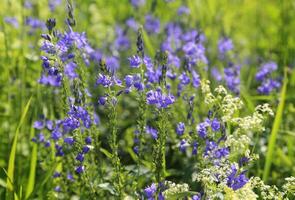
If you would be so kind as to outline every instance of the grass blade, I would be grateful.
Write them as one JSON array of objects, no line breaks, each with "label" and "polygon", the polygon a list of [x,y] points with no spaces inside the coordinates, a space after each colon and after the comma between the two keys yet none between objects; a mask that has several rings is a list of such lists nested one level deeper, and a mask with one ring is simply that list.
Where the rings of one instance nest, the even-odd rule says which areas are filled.
[{"label": "grass blade", "polygon": [[22,115],[19,123],[16,130],[12,146],[9,158],[8,168],[7,173],[7,190],[12,191],[14,190],[13,181],[14,183],[14,177],[15,159],[16,154],[17,142],[18,138],[19,130],[24,121],[30,105],[31,103],[32,98],[31,96],[25,107],[22,113]]},{"label": "grass blade", "polygon": [[273,158],[273,155],[276,143],[276,139],[278,134],[282,118],[286,96],[288,79],[287,78],[287,69],[285,69],[284,74],[284,78],[283,85],[280,96],[280,100],[279,104],[277,108],[276,114],[272,128],[271,134],[269,140],[267,153],[266,158],[266,160],[263,173],[263,180],[266,181],[268,180],[269,175],[272,162]]},{"label": "grass blade", "polygon": [[35,183],[36,166],[37,162],[37,148],[38,148],[37,144],[34,143],[33,146],[31,157],[30,170],[29,179],[27,184],[26,195],[25,199],[28,199],[32,192],[33,192]]}]

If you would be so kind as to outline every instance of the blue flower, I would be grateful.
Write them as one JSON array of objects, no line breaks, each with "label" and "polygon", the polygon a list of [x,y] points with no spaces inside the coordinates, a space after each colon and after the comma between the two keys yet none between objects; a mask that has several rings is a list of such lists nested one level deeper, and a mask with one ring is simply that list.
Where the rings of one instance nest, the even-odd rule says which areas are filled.
[{"label": "blue flower", "polygon": [[80,174],[84,172],[85,168],[86,167],[79,165],[81,166],[76,167],[75,172],[78,174]]},{"label": "blue flower", "polygon": [[239,174],[238,175],[238,171],[235,165],[232,165],[231,168],[231,172],[227,178],[227,186],[231,187],[233,190],[237,190],[243,187],[249,180],[245,175],[246,171],[244,171]]},{"label": "blue flower", "polygon": [[175,102],[175,97],[171,94],[165,95],[163,94],[161,89],[159,88],[156,90],[152,90],[148,91],[146,95],[147,103],[151,105],[155,105],[159,108],[167,108],[167,107]]},{"label": "blue flower", "polygon": [[219,54],[223,57],[227,52],[232,50],[234,46],[233,45],[232,40],[228,38],[221,38],[218,42],[218,48]]},{"label": "blue flower", "polygon": [[176,131],[178,135],[183,135],[183,134],[185,130],[185,124],[183,122],[179,122],[177,125]]},{"label": "blue flower", "polygon": [[144,26],[148,33],[159,33],[160,31],[160,21],[152,16],[151,15],[147,15],[146,17],[145,15],[145,24]]},{"label": "blue flower", "polygon": [[201,83],[200,78],[199,74],[197,74],[197,73],[194,69],[192,72],[192,81],[193,87],[198,88],[200,85],[200,81]]},{"label": "blue flower", "polygon": [[135,55],[129,58],[128,59],[130,63],[130,66],[133,68],[137,68],[141,65],[142,61],[142,59],[137,55]]},{"label": "blue flower", "polygon": [[108,87],[112,85],[112,82],[111,77],[108,76],[103,74],[99,74],[98,77],[97,81],[96,82],[97,85],[102,85],[104,87]]},{"label": "blue flower", "polygon": [[185,152],[188,145],[187,141],[184,139],[182,139],[179,145],[179,150],[184,153]]},{"label": "blue flower", "polygon": [[186,74],[184,71],[179,77],[178,79],[181,81],[181,84],[186,85],[190,83],[190,79]]},{"label": "blue flower", "polygon": [[85,161],[84,160],[84,154],[82,153],[78,153],[77,157],[76,155],[76,160],[80,161],[81,162]]},{"label": "blue flower", "polygon": [[68,138],[64,138],[64,142],[70,145],[73,145],[75,141],[74,138],[70,137],[66,137]]},{"label": "blue flower", "polygon": [[153,198],[154,194],[156,193],[157,187],[154,183],[151,183],[153,184],[148,187],[144,189],[144,194],[145,192],[146,197],[150,199]]},{"label": "blue flower", "polygon": [[11,25],[15,28],[18,28],[19,24],[17,19],[14,17],[5,17],[4,20],[5,22]]},{"label": "blue flower", "polygon": [[99,97],[98,103],[101,105],[105,105],[106,101],[107,101],[107,97],[105,96],[101,96],[103,97]]},{"label": "blue flower", "polygon": [[215,130],[215,132],[220,130],[220,125],[221,127],[220,123],[217,118],[214,118],[211,123],[211,127],[214,132]]},{"label": "blue flower", "polygon": [[177,13],[179,14],[177,15],[189,14],[190,12],[189,8],[185,6],[180,6],[178,9]]},{"label": "blue flower", "polygon": [[276,70],[278,69],[276,68],[278,68],[276,63],[272,61],[265,63],[260,66],[259,70],[256,74],[256,79],[260,81],[262,81],[267,75]]},{"label": "blue flower", "polygon": [[153,139],[157,139],[158,137],[158,131],[154,128],[150,126],[147,126],[146,128],[146,132],[151,135]]},{"label": "blue flower", "polygon": [[64,68],[64,71],[65,75],[66,75],[71,79],[77,78],[78,76],[76,72],[75,73],[75,68],[77,67],[76,63],[72,62],[70,62],[66,64]]},{"label": "blue flower", "polygon": [[92,142],[92,138],[89,136],[88,135],[85,139],[85,143],[87,144],[91,144]]},{"label": "blue flower", "polygon": [[207,135],[207,128],[209,125],[208,121],[206,120],[207,121],[198,124],[197,127],[197,131],[198,133],[201,138],[205,138]]}]

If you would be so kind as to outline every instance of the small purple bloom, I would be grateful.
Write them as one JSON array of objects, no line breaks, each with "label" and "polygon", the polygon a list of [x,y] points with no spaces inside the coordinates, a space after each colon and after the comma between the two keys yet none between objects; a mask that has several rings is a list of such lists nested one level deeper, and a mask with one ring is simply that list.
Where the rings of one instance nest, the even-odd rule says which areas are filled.
[{"label": "small purple bloom", "polygon": [[19,24],[17,19],[14,17],[5,17],[4,20],[5,22],[11,25],[15,28],[18,28]]},{"label": "small purple bloom", "polygon": [[68,138],[64,138],[64,142],[70,145],[73,145],[75,141],[74,138],[70,137],[66,137]]},{"label": "small purple bloom", "polygon": [[142,59],[137,55],[135,55],[129,58],[128,59],[130,63],[131,68],[137,68],[141,65],[142,61]]},{"label": "small purple bloom", "polygon": [[218,43],[218,50],[221,56],[225,56],[223,55],[225,54],[229,51],[233,49],[233,44],[231,39],[227,38],[223,38],[219,40]]},{"label": "small purple bloom", "polygon": [[154,128],[150,126],[147,126],[146,128],[146,132],[151,135],[153,139],[157,139],[158,137],[158,131]]},{"label": "small purple bloom", "polygon": [[84,166],[78,166],[77,168],[76,166],[75,172],[78,174],[80,174],[84,172],[85,168]]},{"label": "small purple bloom", "polygon": [[221,127],[220,123],[217,118],[214,118],[211,123],[211,127],[214,132],[215,130],[215,132],[220,130],[220,125]]},{"label": "small purple bloom", "polygon": [[155,184],[153,183],[151,183],[153,184],[148,187],[144,189],[144,192],[147,198],[149,199],[153,199],[153,197],[156,192],[157,188]]},{"label": "small purple bloom", "polygon": [[190,79],[186,74],[184,71],[179,77],[178,79],[181,81],[181,84],[186,85],[190,83]]},{"label": "small purple bloom", "polygon": [[91,144],[92,142],[92,138],[89,136],[88,135],[85,139],[85,143],[87,144]]},{"label": "small purple bloom", "polygon": [[107,101],[107,97],[105,96],[101,96],[103,97],[99,97],[99,101],[98,101],[100,105],[105,105],[106,101]]},{"label": "small purple bloom", "polygon": [[148,33],[159,33],[160,31],[160,23],[159,19],[155,18],[151,15],[147,15],[145,18],[145,24],[144,26]]},{"label": "small purple bloom", "polygon": [[87,145],[85,146],[83,146],[82,151],[84,154],[88,153],[90,149]]},{"label": "small purple bloom", "polygon": [[39,130],[40,130],[44,128],[44,122],[42,121],[35,121],[33,127]]},{"label": "small purple bloom", "polygon": [[76,160],[80,161],[81,162],[85,161],[84,160],[84,154],[82,153],[78,153],[77,157],[76,155]]},{"label": "small purple bloom", "polygon": [[183,122],[179,122],[177,125],[176,131],[178,135],[183,135],[183,134],[185,130],[185,124]]}]

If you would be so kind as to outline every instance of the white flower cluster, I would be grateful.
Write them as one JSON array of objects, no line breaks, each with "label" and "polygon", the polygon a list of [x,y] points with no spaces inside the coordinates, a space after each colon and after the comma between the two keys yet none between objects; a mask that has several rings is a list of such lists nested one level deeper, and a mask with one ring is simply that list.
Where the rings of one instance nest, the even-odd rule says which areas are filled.
[{"label": "white flower cluster", "polygon": [[163,192],[163,197],[164,195],[165,199],[170,199],[170,198],[175,196],[176,195],[181,193],[188,192],[189,190],[189,185],[185,183],[183,184],[176,184],[170,181],[165,181],[165,186],[169,187]]}]

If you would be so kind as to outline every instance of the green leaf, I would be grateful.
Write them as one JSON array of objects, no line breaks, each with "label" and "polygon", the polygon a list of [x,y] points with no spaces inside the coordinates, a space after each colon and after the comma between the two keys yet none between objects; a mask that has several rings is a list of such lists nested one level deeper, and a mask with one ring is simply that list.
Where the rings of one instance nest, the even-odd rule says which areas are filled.
[{"label": "green leaf", "polygon": [[149,37],[147,33],[143,30],[142,33],[143,31],[143,35],[144,45],[145,45],[150,56],[151,57],[153,58],[155,55],[155,51]]},{"label": "green leaf", "polygon": [[26,199],[28,199],[32,192],[33,192],[35,183],[36,168],[37,160],[37,152],[38,146],[34,142],[32,151],[31,155],[31,159],[30,168],[29,179],[27,184],[26,195]]},{"label": "green leaf", "polygon": [[276,114],[273,125],[270,137],[269,139],[268,148],[263,174],[263,180],[266,181],[268,180],[269,175],[271,166],[274,156],[274,151],[276,143],[276,139],[278,134],[282,119],[284,108],[286,96],[288,79],[287,76],[287,68],[286,70],[285,68],[283,85],[280,96],[280,100],[279,104],[277,108]]},{"label": "green leaf", "polygon": [[31,96],[27,103],[22,113],[22,115],[19,123],[16,130],[12,146],[9,159],[7,174],[7,188],[9,191],[13,191],[14,189],[14,176],[15,160],[17,145],[18,136],[20,128],[24,121],[30,105],[31,103],[32,98]]},{"label": "green leaf", "polygon": [[112,158],[112,154],[110,152],[103,148],[100,148],[100,151],[109,158]]}]

